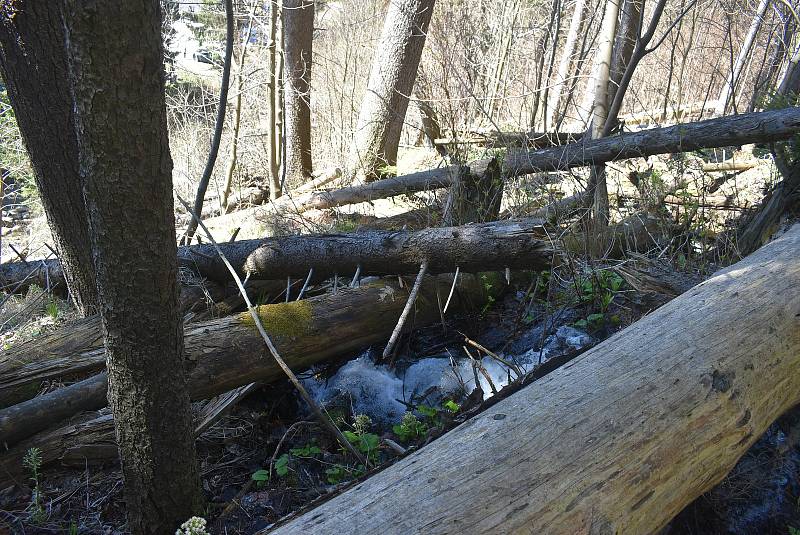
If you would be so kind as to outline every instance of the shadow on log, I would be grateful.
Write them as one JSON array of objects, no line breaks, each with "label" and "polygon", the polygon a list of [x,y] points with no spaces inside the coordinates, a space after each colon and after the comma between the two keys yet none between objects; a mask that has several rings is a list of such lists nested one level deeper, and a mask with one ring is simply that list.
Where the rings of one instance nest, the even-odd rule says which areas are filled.
[{"label": "shadow on log", "polygon": [[[355,289],[342,289],[337,293],[299,301],[258,307],[259,316],[286,363],[294,370],[302,370],[325,360],[350,354],[388,339],[406,302],[408,288],[401,289],[395,281],[377,281]],[[216,320],[185,326],[185,346],[189,392],[192,399],[205,399],[253,382],[269,383],[285,376],[270,355],[249,314],[245,312]],[[7,447],[39,431],[60,423],[80,411],[95,410],[106,406],[106,380],[105,373],[0,410],[0,436]],[[15,357],[6,358],[8,371],[0,377],[0,392],[17,394],[26,386],[28,393],[35,393],[43,382],[81,373],[102,371],[105,365],[105,355],[99,333],[87,321],[81,338],[68,342],[55,339],[62,353],[51,353],[49,360],[31,362],[25,366],[14,368]],[[462,274],[451,304],[457,311],[484,304],[489,296],[498,297],[507,287],[501,274],[485,274],[494,280],[489,284],[473,275]],[[441,284],[440,295],[450,288],[452,276],[426,277],[416,302],[414,324],[417,328],[441,319],[436,286]]]},{"label": "shadow on log", "polygon": [[539,381],[528,386],[420,450],[315,509],[271,532],[276,534],[356,534],[380,528],[384,534],[427,533],[655,533],[690,502],[719,482],[774,420],[800,400],[800,224],[743,261],[724,270]]}]

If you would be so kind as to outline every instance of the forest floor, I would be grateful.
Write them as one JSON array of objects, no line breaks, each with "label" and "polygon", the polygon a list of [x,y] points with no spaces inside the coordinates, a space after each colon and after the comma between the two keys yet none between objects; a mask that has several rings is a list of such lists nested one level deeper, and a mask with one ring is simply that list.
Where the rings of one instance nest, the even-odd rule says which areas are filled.
[{"label": "forest floor", "polygon": [[[301,379],[317,401],[325,407],[369,462],[364,467],[318,426],[287,380],[253,391],[197,440],[210,532],[252,534],[268,528],[285,516],[324,501],[435,439],[451,428],[529,382],[540,363],[558,363],[574,357],[672,298],[652,289],[634,289],[617,268],[622,264],[655,277],[675,295],[698,283],[718,267],[714,262],[695,260],[687,249],[683,255],[636,255],[621,261],[594,263],[576,260],[550,272],[530,275],[526,282],[509,287],[502,302],[461,315],[449,323],[415,330],[402,342],[393,361],[380,362],[378,346],[303,373]],[[722,483],[690,504],[663,533],[719,534],[777,533],[795,535],[800,527],[800,416],[791,413],[769,428]],[[0,533],[126,533],[122,482],[119,467],[88,465],[70,468],[45,468],[29,481],[0,490]],[[64,300],[35,287],[27,295],[9,299],[0,310],[0,331],[4,347],[69,324],[76,316]],[[435,211],[436,195],[427,194],[391,201],[383,201],[312,216],[315,229],[347,230],[414,209]],[[30,259],[47,256],[47,232],[34,207],[12,213],[10,208],[3,213],[14,227],[3,239],[3,261],[14,260],[20,252]],[[644,172],[652,183],[701,181],[694,189],[705,188],[706,178],[681,163],[653,160],[642,166],[612,170],[614,196],[622,207],[625,197],[637,192],[623,177],[632,172]],[[716,196],[738,206],[753,204],[773,172],[767,164],[725,183]],[[579,186],[552,186],[547,182],[516,187],[503,209],[511,213],[547,188],[548,194],[566,195]],[[407,170],[431,166],[423,152],[405,152]],[[477,360],[467,355],[465,336],[485,347],[488,353],[469,348]],[[709,230],[722,227],[710,212],[703,221]],[[524,372],[519,376],[501,361],[511,360]],[[15,205],[32,206],[33,202],[17,196]],[[252,228],[253,238],[265,229]]]}]

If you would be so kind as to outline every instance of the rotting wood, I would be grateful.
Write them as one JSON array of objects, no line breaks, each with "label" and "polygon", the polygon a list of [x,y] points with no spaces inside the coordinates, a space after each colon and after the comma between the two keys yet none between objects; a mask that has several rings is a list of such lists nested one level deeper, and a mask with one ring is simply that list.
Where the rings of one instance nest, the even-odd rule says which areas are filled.
[{"label": "rotting wood", "polygon": [[[340,289],[337,293],[299,301],[258,307],[258,313],[279,351],[292,369],[301,370],[323,361],[348,354],[388,339],[405,304],[408,289],[401,289],[394,280],[380,280],[355,289]],[[284,377],[283,372],[269,355],[249,313],[245,312],[216,320],[190,324],[185,327],[185,347],[190,397],[204,399],[252,382],[268,383]],[[70,330],[49,335],[47,342],[58,348],[58,353],[34,343],[24,344],[3,357],[4,372],[0,376],[0,394],[7,396],[13,392],[18,399],[21,394],[34,395],[45,382],[104,370],[105,360],[101,334],[86,320],[80,338],[70,337]],[[0,438],[9,445],[70,417],[78,410],[94,410],[105,406],[104,380],[94,376],[69,386],[0,410]],[[494,298],[507,288],[500,274],[486,274],[493,282],[487,285],[477,276],[462,274],[459,280],[459,291],[454,297],[454,305],[463,311],[470,302],[485,303],[490,292]],[[426,277],[416,301],[414,324],[417,328],[440,320],[438,301],[435,296],[436,277]],[[437,279],[440,286],[449,286],[451,279],[445,274]],[[32,347],[40,357],[31,360]],[[28,364],[21,365],[22,356]]]},{"label": "rotting wood", "polygon": [[362,533],[379,525],[385,534],[414,533],[439,534],[468,531],[472,533],[655,533],[690,502],[719,482],[771,423],[800,399],[800,224],[784,236],[690,290],[539,381],[523,389],[429,445],[315,509],[274,530],[270,534]]}]

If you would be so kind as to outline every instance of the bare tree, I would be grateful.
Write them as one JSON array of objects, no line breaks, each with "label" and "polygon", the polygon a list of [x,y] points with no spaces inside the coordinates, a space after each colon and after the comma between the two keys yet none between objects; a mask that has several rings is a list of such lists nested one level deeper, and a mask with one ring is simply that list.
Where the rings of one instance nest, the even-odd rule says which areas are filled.
[{"label": "bare tree", "polygon": [[314,21],[314,0],[283,0],[283,13],[285,77],[284,82],[285,129],[284,133],[285,153],[284,166],[286,179],[294,183],[302,183],[311,178],[312,172],[310,94]]},{"label": "bare tree", "polygon": [[13,3],[3,2],[0,6],[0,67],[25,145],[28,151],[45,212],[65,274],[68,289],[77,309],[84,315],[95,314],[97,307],[97,295],[90,251],[88,220],[79,176],[77,145],[71,96],[69,92],[67,59],[59,2],[26,2],[23,9],[18,9]]},{"label": "bare tree", "polygon": [[550,119],[549,124],[555,124],[559,111],[563,97],[565,83],[569,77],[570,70],[576,53],[579,41],[579,36],[584,23],[585,0],[575,0],[575,4],[574,9],[556,76],[555,82],[549,93],[548,109]]},{"label": "bare tree", "polygon": [[735,93],[735,89],[742,73],[743,69],[752,49],[757,34],[761,26],[762,21],[767,8],[770,4],[770,0],[761,0],[761,1],[752,20],[750,27],[732,69],[723,86],[718,97],[716,110],[718,114],[724,114]]},{"label": "bare tree", "polygon": [[379,178],[382,168],[396,164],[399,141],[410,95],[415,83],[417,72],[434,6],[436,0],[393,0],[389,6],[380,41],[374,57],[367,91],[362,102],[348,164],[348,171],[353,178],[361,178],[367,181]]},{"label": "bare tree", "polygon": [[202,504],[189,401],[184,374],[182,324],[178,302],[176,242],[172,196],[172,166],[167,135],[159,0],[135,0],[119,3],[67,0],[65,13],[71,85],[75,103],[77,140],[81,177],[84,181],[107,358],[110,405],[113,411],[125,485],[128,526],[133,534],[168,533],[199,510]]}]

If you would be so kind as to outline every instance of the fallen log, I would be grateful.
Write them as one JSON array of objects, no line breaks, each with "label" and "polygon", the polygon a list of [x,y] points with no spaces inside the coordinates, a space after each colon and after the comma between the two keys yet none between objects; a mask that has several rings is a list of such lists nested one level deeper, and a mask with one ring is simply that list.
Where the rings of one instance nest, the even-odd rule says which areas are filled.
[{"label": "fallen log", "polygon": [[[458,265],[463,272],[489,271],[495,269],[539,269],[549,266],[552,252],[542,239],[541,221],[531,218],[515,221],[505,221],[456,227],[432,228],[416,231],[387,231],[373,230],[354,233],[307,235],[237,241],[220,244],[222,251],[241,276],[256,279],[304,278],[312,267],[317,278],[352,274],[360,264],[362,275],[416,274],[422,260],[428,258],[431,274],[452,272]],[[194,245],[178,249],[178,265],[211,280],[225,283],[230,280],[230,274],[212,245]],[[14,272],[23,277],[29,272],[19,265],[6,264],[0,267],[0,274],[9,280]],[[50,260],[46,266],[60,272],[58,260]]]},{"label": "fallen log", "polygon": [[[800,107],[734,115],[668,127],[629,132],[593,140],[584,140],[566,145],[531,151],[509,151],[502,166],[504,176],[517,176],[541,172],[562,171],[577,167],[595,165],[610,161],[711,148],[785,140],[800,131]],[[450,166],[381,180],[365,185],[311,193],[284,200],[287,205],[274,205],[271,210],[288,209],[299,212],[315,209],[325,209],[433,189],[450,187],[462,171],[462,166]],[[493,160],[484,159],[468,163],[469,171],[480,176]],[[244,212],[236,217],[249,217],[253,212]]]},{"label": "fallen log", "polygon": [[[258,279],[278,279],[284,277],[305,277],[312,267],[316,277],[323,279],[335,275],[351,275],[360,265],[362,274],[388,275],[416,273],[423,258],[429,262],[428,274],[451,273],[457,265],[464,272],[486,271],[503,268],[536,270],[549,268],[553,252],[543,240],[542,221],[535,219],[525,219],[440,228],[430,228],[418,231],[385,231],[373,230],[344,234],[308,235],[240,241],[221,245],[226,257],[242,276]],[[212,246],[203,245],[179,252],[179,265],[191,268],[213,280],[224,280],[231,276]]]},{"label": "fallen log", "polygon": [[703,164],[701,168],[703,172],[711,173],[712,172],[718,172],[741,171],[752,169],[756,167],[761,163],[757,160],[750,159],[748,160],[736,160],[732,159],[721,162],[711,162]]},{"label": "fallen log", "polygon": [[[324,360],[348,354],[388,339],[406,302],[407,288],[401,290],[396,282],[383,280],[355,289],[342,289],[337,293],[299,301],[259,307],[259,315],[283,358],[292,369],[301,370]],[[184,333],[189,393],[192,399],[204,399],[253,382],[269,383],[283,377],[283,373],[269,353],[249,314],[245,312],[220,319],[187,325]],[[48,352],[48,347],[37,348],[38,358],[21,367],[16,357],[4,358],[7,370],[0,377],[0,392],[5,399],[24,390],[32,395],[44,382],[104,370],[105,355],[99,333],[94,330],[77,339],[52,334],[47,342],[54,340],[59,353]],[[102,374],[0,410],[0,439],[8,446],[64,420],[78,412],[98,409],[106,406],[106,377]],[[490,295],[496,298],[506,287],[502,276],[491,273],[492,283],[486,284],[476,276],[462,274],[452,305],[462,310],[470,303],[485,303]],[[436,285],[442,283],[444,293],[450,286],[451,276],[427,277],[416,302],[414,325],[420,326],[441,320],[436,295]],[[21,347],[13,353],[29,359],[30,352]],[[85,330],[92,323],[88,321],[82,324]]]},{"label": "fallen log", "polygon": [[424,448],[333,499],[270,533],[277,534],[367,533],[379,525],[382,533],[655,533],[690,502],[719,482],[774,420],[800,400],[800,226],[796,226],[784,236],[684,294],[549,375],[504,400]]}]

